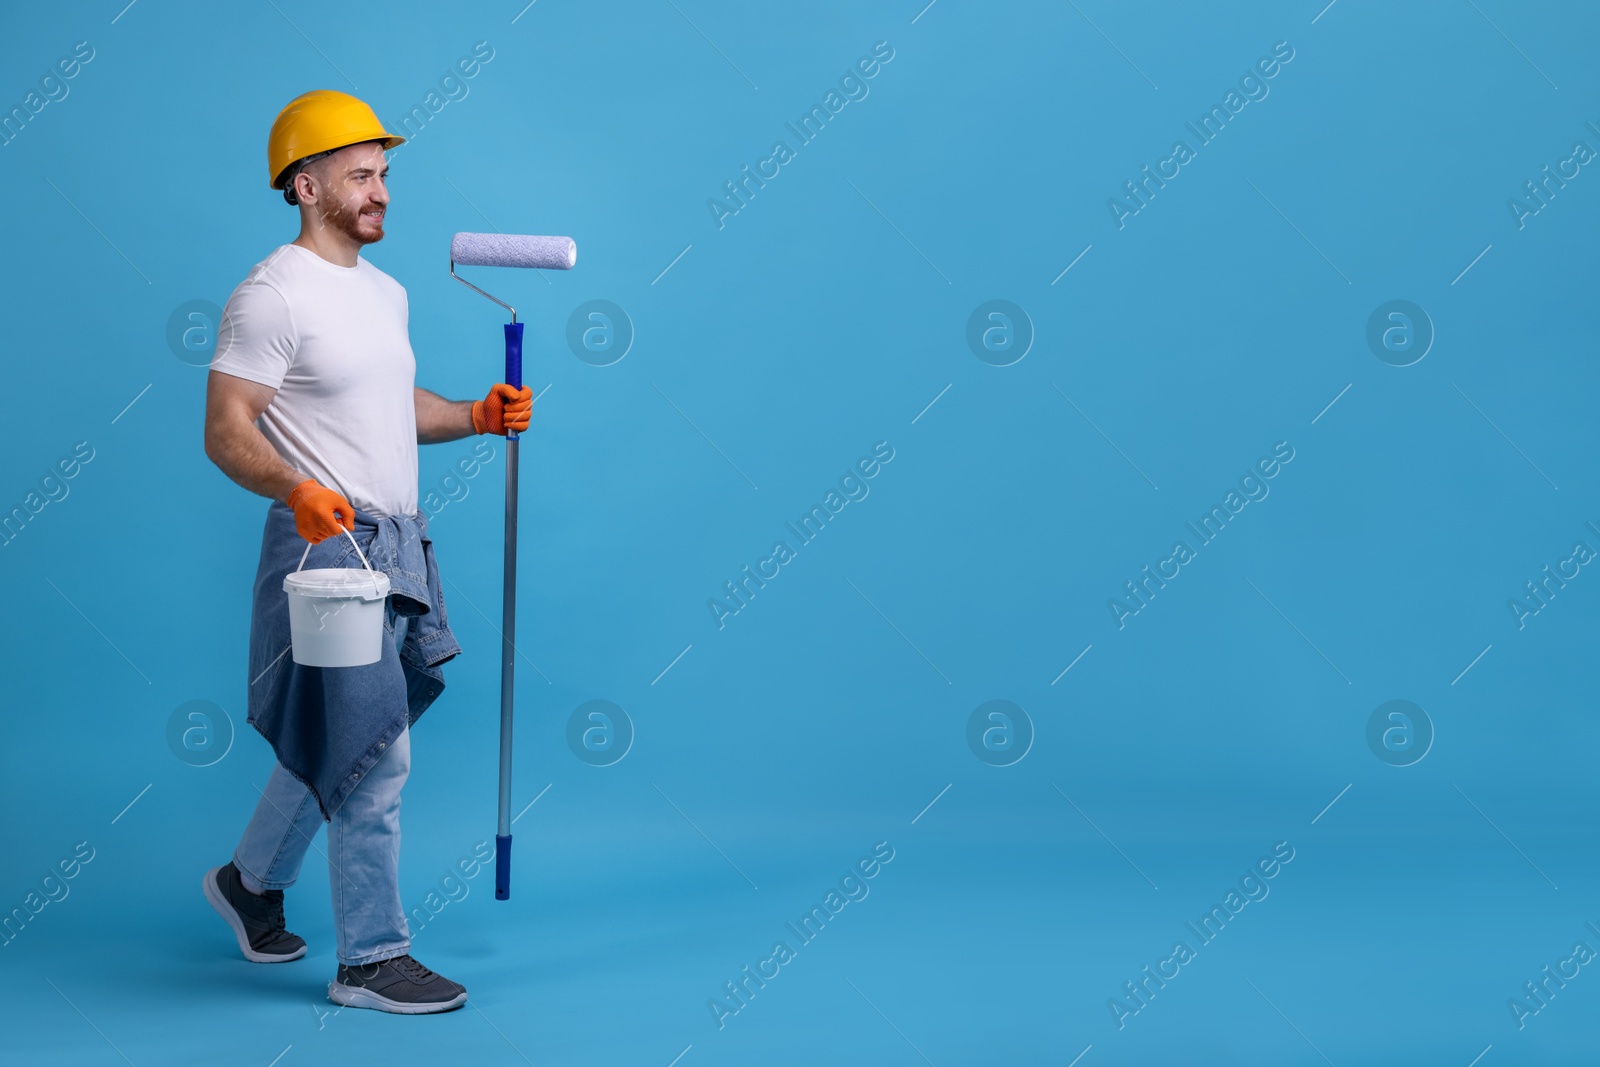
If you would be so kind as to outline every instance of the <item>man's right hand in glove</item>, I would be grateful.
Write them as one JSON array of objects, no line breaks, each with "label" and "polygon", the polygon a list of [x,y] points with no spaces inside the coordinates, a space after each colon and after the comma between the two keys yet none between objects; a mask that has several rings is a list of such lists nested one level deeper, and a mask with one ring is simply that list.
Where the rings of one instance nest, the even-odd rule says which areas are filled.
[{"label": "man's right hand in glove", "polygon": [[295,487],[286,502],[294,512],[297,532],[311,544],[316,544],[330,537],[339,536],[344,530],[354,530],[354,509],[340,493],[321,485],[314,479],[307,479]]},{"label": "man's right hand in glove", "polygon": [[531,388],[525,385],[516,390],[506,383],[497,383],[491,389],[484,400],[474,401],[471,408],[472,423],[477,434],[491,433],[506,437],[510,431],[520,433],[526,431],[530,422],[533,399]]}]

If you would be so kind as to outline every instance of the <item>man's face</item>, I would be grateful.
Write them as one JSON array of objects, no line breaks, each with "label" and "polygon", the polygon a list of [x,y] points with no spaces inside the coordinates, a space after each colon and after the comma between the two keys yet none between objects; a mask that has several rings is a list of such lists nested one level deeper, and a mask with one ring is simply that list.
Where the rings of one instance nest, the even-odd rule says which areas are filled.
[{"label": "man's face", "polygon": [[314,185],[314,200],[301,199],[328,224],[362,246],[383,239],[383,222],[389,198],[385,184],[388,170],[380,142],[368,142],[346,147],[308,166],[305,171]]}]

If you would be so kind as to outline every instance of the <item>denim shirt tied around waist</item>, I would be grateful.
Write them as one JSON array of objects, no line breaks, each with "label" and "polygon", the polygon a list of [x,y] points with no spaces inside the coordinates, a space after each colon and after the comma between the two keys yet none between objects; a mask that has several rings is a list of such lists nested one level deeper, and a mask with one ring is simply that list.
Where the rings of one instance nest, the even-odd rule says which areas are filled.
[{"label": "denim shirt tied around waist", "polygon": [[[381,659],[369,665],[332,668],[305,666],[293,661],[285,575],[300,568],[308,542],[298,534],[292,509],[275,500],[268,508],[254,590],[249,653],[248,721],[272,746],[280,764],[313,792],[326,822],[391,744],[442,692],[445,684],[440,665],[462,652],[448,624],[425,513],[380,517],[353,508],[354,538],[374,570],[381,570],[390,580]],[[363,568],[350,537],[342,533],[311,546],[303,568]],[[391,620],[395,613],[411,617],[401,650],[395,650]]]}]

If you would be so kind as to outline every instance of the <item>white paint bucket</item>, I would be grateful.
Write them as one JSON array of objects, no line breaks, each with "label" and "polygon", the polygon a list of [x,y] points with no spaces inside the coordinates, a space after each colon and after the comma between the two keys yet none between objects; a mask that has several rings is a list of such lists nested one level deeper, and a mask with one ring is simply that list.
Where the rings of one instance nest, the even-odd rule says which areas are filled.
[{"label": "white paint bucket", "polygon": [[[348,667],[376,663],[381,657],[384,632],[385,604],[391,586],[387,574],[372,569],[349,530],[345,531],[366,569],[346,568],[297,569],[284,577],[283,587],[288,598],[293,661],[300,665],[321,667]],[[300,564],[302,568],[311,548],[309,543]]]}]

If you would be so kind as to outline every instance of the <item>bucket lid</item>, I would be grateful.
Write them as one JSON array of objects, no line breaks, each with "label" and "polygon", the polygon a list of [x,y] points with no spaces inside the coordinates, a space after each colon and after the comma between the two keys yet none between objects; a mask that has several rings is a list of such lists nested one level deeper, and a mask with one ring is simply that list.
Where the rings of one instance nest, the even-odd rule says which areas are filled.
[{"label": "bucket lid", "polygon": [[308,596],[339,598],[359,598],[366,601],[383,599],[389,594],[391,583],[386,573],[362,568],[320,568],[291,572],[284,578],[283,587],[285,591]]}]

